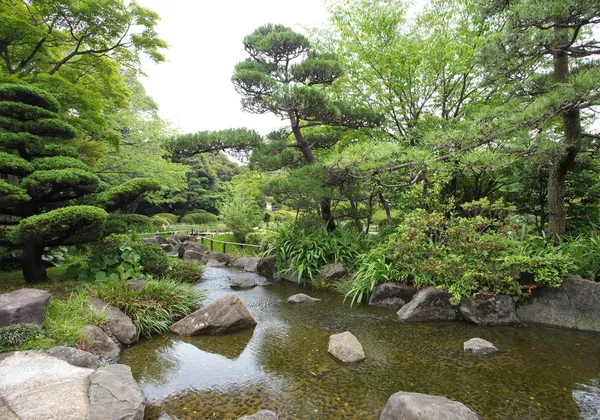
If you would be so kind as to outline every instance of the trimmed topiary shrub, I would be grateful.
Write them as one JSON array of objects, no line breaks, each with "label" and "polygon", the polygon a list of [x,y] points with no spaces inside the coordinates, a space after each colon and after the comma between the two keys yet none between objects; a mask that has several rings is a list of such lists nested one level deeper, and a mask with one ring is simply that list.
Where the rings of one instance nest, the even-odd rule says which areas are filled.
[{"label": "trimmed topiary shrub", "polygon": [[203,224],[216,223],[219,217],[211,213],[205,212],[196,212],[194,213],[189,213],[181,218],[182,223],[191,224]]},{"label": "trimmed topiary shrub", "polygon": [[167,213],[159,213],[152,216],[153,217],[154,217],[162,219],[167,220],[169,224],[176,224],[178,220],[178,218],[175,214]]},{"label": "trimmed topiary shrub", "polygon": [[105,225],[105,234],[112,234],[116,233],[121,234],[126,233],[130,231],[139,233],[152,231],[154,226],[152,221],[148,216],[137,214],[131,214],[113,213],[108,215],[108,219]]}]

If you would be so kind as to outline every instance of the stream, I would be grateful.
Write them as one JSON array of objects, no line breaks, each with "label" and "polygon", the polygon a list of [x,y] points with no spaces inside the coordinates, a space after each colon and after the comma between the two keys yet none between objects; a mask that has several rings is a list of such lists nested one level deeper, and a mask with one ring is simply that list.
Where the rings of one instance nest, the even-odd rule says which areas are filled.
[{"label": "stream", "polygon": [[[283,419],[377,419],[391,394],[400,391],[417,392],[445,396],[463,403],[486,419],[573,419],[600,420],[600,336],[541,327],[482,327],[464,322],[440,323],[398,323],[395,312],[363,305],[351,308],[338,293],[310,291],[288,282],[270,283],[260,276],[229,268],[209,268],[198,286],[206,291],[206,304],[230,293],[230,278],[241,276],[254,278],[259,284],[256,288],[236,292],[258,323],[256,328],[222,336],[179,337],[168,333],[145,340],[125,350],[120,362],[130,366],[148,400],[145,418],[156,419],[164,412],[177,419],[236,419],[263,409],[272,409]],[[361,365],[342,366],[327,354],[328,336],[347,330],[352,332],[363,345],[367,358]],[[480,336],[500,348],[500,353],[485,356],[463,353],[463,341]],[[285,302],[290,295],[302,292],[324,300],[313,304],[290,305]]]}]

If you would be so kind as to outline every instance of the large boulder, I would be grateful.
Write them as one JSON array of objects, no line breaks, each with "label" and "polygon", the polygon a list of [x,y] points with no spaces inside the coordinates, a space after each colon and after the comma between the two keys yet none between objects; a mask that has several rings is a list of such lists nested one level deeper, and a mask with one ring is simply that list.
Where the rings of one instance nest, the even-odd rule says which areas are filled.
[{"label": "large boulder", "polygon": [[152,238],[154,243],[159,244],[157,245],[169,244],[169,240],[163,236],[157,235]]},{"label": "large boulder", "polygon": [[173,324],[169,329],[175,334],[187,336],[204,335],[220,335],[254,326],[257,323],[237,295],[232,293],[209,304]]},{"label": "large boulder", "polygon": [[210,252],[208,248],[203,245],[199,243],[193,242],[184,242],[179,245],[178,250],[178,254],[180,258],[183,258],[186,251],[194,251],[202,255],[208,254]]},{"label": "large boulder", "polygon": [[98,356],[89,352],[72,347],[58,346],[47,350],[46,353],[65,361],[70,364],[76,366],[95,369],[103,365]]},{"label": "large boulder", "polygon": [[46,291],[35,289],[24,288],[8,293],[0,295],[0,327],[9,326],[13,324],[24,323],[42,325],[45,319],[45,311],[49,304],[50,294]]},{"label": "large boulder", "polygon": [[268,256],[260,259],[258,263],[257,262],[257,267],[256,271],[258,274],[263,276],[270,280],[275,280],[277,271],[276,268],[276,256]]},{"label": "large boulder", "polygon": [[347,270],[346,266],[342,263],[335,263],[333,264],[327,264],[321,267],[318,275],[321,279],[328,280],[334,280],[339,279],[343,277],[347,274]]},{"label": "large boulder", "polygon": [[96,326],[86,326],[81,333],[83,337],[95,353],[112,361],[116,361],[120,355],[120,346],[100,328]]},{"label": "large boulder", "polygon": [[433,287],[428,287],[417,292],[411,301],[401,308],[397,313],[399,320],[405,322],[443,321],[453,321],[457,319],[457,315],[456,310],[449,301],[450,295],[447,291]]},{"label": "large boulder", "polygon": [[122,344],[129,345],[136,343],[139,339],[137,329],[129,317],[119,309],[97,298],[92,297],[88,299],[88,304],[93,308],[106,314],[108,318],[107,330]]},{"label": "large boulder", "polygon": [[507,295],[500,295],[489,297],[471,297],[463,299],[459,305],[459,309],[462,315],[466,320],[479,325],[494,325],[513,324],[519,322],[516,315],[515,307],[515,303],[512,297]]},{"label": "large boulder", "polygon": [[398,310],[411,300],[417,291],[412,285],[388,282],[376,286],[371,294],[369,305],[374,306],[381,307],[389,309]]},{"label": "large boulder", "polygon": [[246,265],[250,259],[249,257],[241,256],[242,257],[238,257],[231,260],[230,265],[234,267],[241,268],[243,269]]},{"label": "large boulder", "polygon": [[86,420],[106,420],[110,419],[129,420],[141,420],[144,418],[145,404],[145,398],[138,384],[132,376],[131,367],[124,365],[115,364],[105,366],[100,368],[89,377],[89,398],[90,408]]},{"label": "large boulder", "polygon": [[232,279],[232,280],[230,284],[230,288],[236,290],[246,289],[250,289],[256,287],[257,285],[256,281],[250,278],[246,277],[239,277]]},{"label": "large boulder", "polygon": [[362,346],[356,337],[350,332],[347,331],[342,333],[336,334],[330,336],[327,350],[330,355],[343,364],[351,364],[363,361],[366,357]]},{"label": "large boulder", "polygon": [[182,259],[187,260],[203,261],[203,259],[204,255],[199,252],[192,250],[188,250],[183,253],[182,258]]},{"label": "large boulder", "polygon": [[238,419],[239,420],[278,420],[279,418],[277,414],[272,411],[268,410],[262,410],[252,415],[244,416]]},{"label": "large boulder", "polygon": [[486,340],[479,338],[473,338],[463,343],[463,348],[465,352],[469,352],[477,354],[487,354],[499,351],[492,343]]},{"label": "large boulder", "polygon": [[409,392],[399,392],[394,394],[389,398],[385,407],[380,416],[380,420],[480,420],[479,416],[463,404],[449,399],[445,397]]},{"label": "large boulder", "polygon": [[555,289],[541,288],[533,290],[532,295],[523,301],[518,303],[516,307],[516,313],[520,322],[524,323],[558,327],[600,333],[600,284],[574,276],[567,276],[561,286]]},{"label": "large boulder", "polygon": [[174,252],[177,248],[175,247],[179,245],[174,245],[170,243],[167,244],[161,244],[159,245],[162,250],[167,253],[169,253]]},{"label": "large boulder", "polygon": [[180,235],[179,238],[178,237],[180,243],[189,242],[196,242],[196,237],[193,235],[183,234],[185,235]]},{"label": "large boulder", "polygon": [[287,281],[298,284],[300,283],[299,276],[298,278],[298,273],[292,270],[288,270],[290,271],[286,271],[281,278],[286,281]]},{"label": "large boulder", "polygon": [[224,253],[210,253],[203,256],[201,261],[208,267],[219,267],[226,266],[230,261],[230,256]]},{"label": "large boulder", "polygon": [[244,270],[248,272],[255,272],[257,271],[257,267],[260,260],[260,258],[249,258],[244,266]]},{"label": "large boulder", "polygon": [[312,303],[320,301],[321,299],[311,297],[311,296],[301,293],[290,296],[287,300],[287,303],[293,304],[308,303]]}]

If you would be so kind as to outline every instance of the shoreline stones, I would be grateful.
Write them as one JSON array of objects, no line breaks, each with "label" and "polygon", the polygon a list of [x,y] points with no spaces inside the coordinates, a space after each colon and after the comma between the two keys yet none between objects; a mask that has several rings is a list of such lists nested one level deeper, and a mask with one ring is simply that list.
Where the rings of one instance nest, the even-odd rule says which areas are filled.
[{"label": "shoreline stones", "polygon": [[0,327],[9,326],[15,324],[24,323],[42,325],[45,319],[45,311],[48,306],[50,298],[50,294],[46,291],[37,289],[25,288],[4,294],[0,294]]},{"label": "shoreline stones", "polygon": [[445,397],[432,395],[408,392],[399,392],[390,396],[382,413],[379,420],[426,420],[430,419],[443,420],[481,420],[477,414],[461,403],[449,399]]},{"label": "shoreline stones", "polygon": [[256,321],[249,312],[237,295],[231,293],[224,297],[219,299],[200,309],[173,324],[170,328],[171,332],[179,335],[188,336],[192,336],[205,334],[212,335],[219,335],[251,327],[256,325]]},{"label": "shoreline stones", "polygon": [[515,303],[512,297],[507,295],[498,295],[485,298],[475,297],[471,297],[463,299],[459,307],[460,312],[465,319],[478,325],[505,325],[518,323],[515,307]]},{"label": "shoreline stones", "polygon": [[447,321],[453,321],[457,319],[457,315],[456,310],[449,301],[450,295],[447,291],[433,287],[428,287],[417,292],[411,301],[400,309],[397,313],[399,320],[403,322]]},{"label": "shoreline stones", "polygon": [[71,347],[61,346],[56,346],[45,351],[47,353],[72,365],[75,366],[95,369],[101,367],[103,364],[98,356],[86,351]]},{"label": "shoreline stones", "polygon": [[82,335],[96,354],[103,356],[112,361],[116,361],[120,355],[120,346],[101,329],[99,327],[88,325],[82,330]]},{"label": "shoreline stones", "polygon": [[232,279],[232,280],[230,284],[230,288],[236,290],[250,289],[256,287],[257,285],[256,281],[250,278],[246,277],[239,277]]},{"label": "shoreline stones", "polygon": [[88,305],[97,310],[106,314],[108,318],[107,330],[122,344],[129,345],[136,343],[139,339],[137,329],[129,317],[119,309],[95,297],[88,298]]},{"label": "shoreline stones", "polygon": [[274,280],[276,277],[276,256],[268,256],[260,259],[257,264],[256,272],[269,280]]},{"label": "shoreline stones", "polygon": [[352,364],[364,361],[366,357],[362,346],[356,337],[350,332],[347,331],[342,333],[330,335],[327,352],[338,361],[344,364]]},{"label": "shoreline stones", "polygon": [[272,411],[268,410],[263,410],[251,415],[244,416],[238,419],[239,420],[278,420],[279,418],[277,414]]},{"label": "shoreline stones", "polygon": [[230,261],[230,255],[223,253],[210,253],[203,256],[201,260],[207,267],[222,267],[228,265]]},{"label": "shoreline stones", "polygon": [[318,275],[321,279],[329,281],[339,279],[347,275],[347,270],[346,266],[342,263],[334,263],[332,264],[327,264],[321,267]]},{"label": "shoreline stones", "polygon": [[145,398],[138,384],[133,377],[130,366],[116,364],[104,366],[98,369],[89,376],[89,393],[90,409],[86,420],[102,420],[109,419],[132,420],[142,420],[144,416],[145,406]]},{"label": "shoreline stones", "polygon": [[378,285],[374,288],[369,301],[369,305],[396,310],[396,311],[400,309],[412,300],[413,296],[417,293],[417,289],[408,284],[388,282]]},{"label": "shoreline stones", "polygon": [[248,258],[245,265],[244,266],[244,271],[253,273],[257,271],[257,267],[260,260],[260,258]]},{"label": "shoreline stones", "polygon": [[500,351],[492,344],[492,343],[486,340],[479,338],[473,338],[463,343],[463,348],[465,352],[470,352],[476,354],[488,354]]},{"label": "shoreline stones", "polygon": [[291,304],[312,303],[319,302],[321,299],[311,297],[311,296],[301,293],[290,296],[287,300],[287,303]]}]

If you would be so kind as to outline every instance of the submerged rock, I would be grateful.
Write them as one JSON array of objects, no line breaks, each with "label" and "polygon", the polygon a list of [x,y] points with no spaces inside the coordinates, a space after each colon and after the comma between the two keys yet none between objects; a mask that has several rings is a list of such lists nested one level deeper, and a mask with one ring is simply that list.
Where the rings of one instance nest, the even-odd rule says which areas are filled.
[{"label": "submerged rock", "polygon": [[287,300],[287,303],[295,304],[306,303],[312,303],[320,301],[321,299],[311,297],[311,296],[301,293],[290,296]]},{"label": "submerged rock", "polygon": [[237,295],[232,293],[211,303],[180,320],[172,325],[170,329],[173,333],[186,336],[203,335],[203,334],[216,335],[224,334],[246,328],[256,325],[256,321],[249,312]]},{"label": "submerged rock", "polygon": [[326,264],[320,268],[318,276],[325,280],[334,280],[339,279],[343,277],[347,274],[347,270],[346,266],[342,263],[336,263],[332,264]]},{"label": "submerged rock", "polygon": [[89,305],[99,311],[104,312],[108,318],[107,330],[122,344],[129,345],[136,343],[139,339],[137,329],[129,317],[119,309],[97,298],[92,297],[87,300]]},{"label": "submerged rock", "polygon": [[463,404],[449,399],[445,397],[417,393],[405,392],[399,392],[391,395],[379,419],[382,420],[480,420],[479,416]]},{"label": "submerged rock", "polygon": [[465,352],[471,352],[477,354],[487,354],[499,351],[492,343],[486,340],[479,338],[473,338],[463,343],[465,344],[463,346]]},{"label": "submerged rock", "polygon": [[268,410],[262,410],[252,415],[244,416],[238,419],[239,420],[278,420],[279,418],[277,414],[272,411]]},{"label": "submerged rock", "polygon": [[461,313],[465,319],[479,325],[501,325],[518,323],[515,308],[515,303],[512,297],[507,295],[500,295],[485,298],[475,297],[471,297],[463,299],[459,307]]},{"label": "submerged rock", "polygon": [[50,294],[46,291],[35,289],[24,288],[8,293],[0,295],[0,327],[23,323],[42,325],[45,319],[45,311],[48,306],[50,298]]},{"label": "submerged rock", "polygon": [[82,335],[93,350],[97,354],[105,357],[112,361],[116,361],[120,355],[120,346],[101,329],[96,326],[87,326],[82,330]]},{"label": "submerged rock", "polygon": [[369,305],[398,310],[411,300],[417,291],[413,286],[406,284],[388,282],[379,285],[374,288],[370,298]]},{"label": "submerged rock", "polygon": [[46,353],[65,361],[74,366],[96,369],[103,365],[98,356],[89,352],[72,347],[58,346],[47,350]]},{"label": "submerged rock", "polygon": [[600,283],[593,282],[576,276],[567,276],[561,286],[555,289],[541,288],[533,290],[532,295],[516,305],[516,313],[520,322],[524,323],[559,327],[600,333]]},{"label": "submerged rock", "polygon": [[233,290],[248,289],[253,288],[257,286],[257,284],[253,279],[245,277],[238,277],[231,280],[233,281],[230,284],[230,288],[235,289]]},{"label": "submerged rock", "polygon": [[90,409],[86,420],[104,420],[108,419],[131,420],[142,420],[144,416],[145,406],[145,398],[138,384],[133,377],[130,366],[114,364],[100,368],[89,377],[89,393]]},{"label": "submerged rock", "polygon": [[342,333],[331,335],[329,339],[328,348],[327,352],[335,358],[335,359],[344,364],[348,364],[357,363],[363,361],[366,357],[362,346],[356,337],[350,332],[347,331]]},{"label": "submerged rock", "polygon": [[400,309],[397,313],[399,321],[407,322],[442,321],[453,321],[457,319],[456,310],[449,301],[450,295],[447,291],[433,287],[428,287],[417,292],[411,301]]}]

